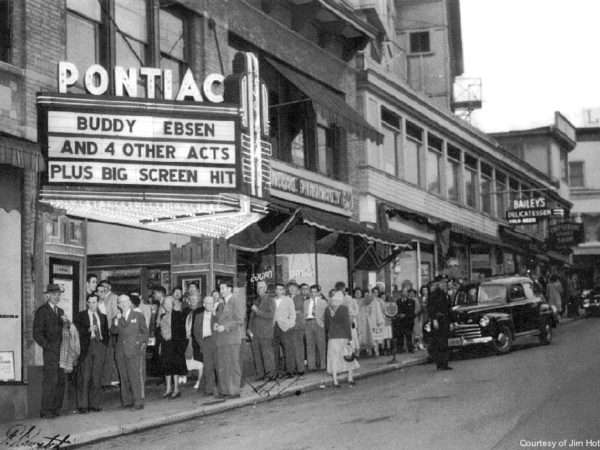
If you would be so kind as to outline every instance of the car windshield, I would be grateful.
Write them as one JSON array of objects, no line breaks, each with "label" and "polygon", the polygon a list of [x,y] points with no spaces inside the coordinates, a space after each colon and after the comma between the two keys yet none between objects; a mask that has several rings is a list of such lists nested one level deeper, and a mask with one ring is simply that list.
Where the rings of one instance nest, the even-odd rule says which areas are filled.
[{"label": "car windshield", "polygon": [[484,284],[480,286],[478,298],[478,303],[481,304],[504,302],[506,298],[506,286],[501,284]]},{"label": "car windshield", "polygon": [[462,306],[467,305],[473,305],[477,304],[477,296],[478,286],[474,285],[467,287],[459,290],[456,295],[454,301],[454,305]]}]

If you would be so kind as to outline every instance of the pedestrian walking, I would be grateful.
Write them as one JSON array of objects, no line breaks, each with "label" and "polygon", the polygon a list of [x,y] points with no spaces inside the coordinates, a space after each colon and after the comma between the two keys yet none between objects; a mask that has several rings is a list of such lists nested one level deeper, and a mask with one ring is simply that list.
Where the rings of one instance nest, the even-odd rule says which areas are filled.
[{"label": "pedestrian walking", "polygon": [[562,316],[563,312],[562,298],[563,296],[563,288],[561,283],[557,275],[555,274],[550,276],[550,280],[548,284],[547,283],[546,294],[547,300],[556,313]]}]

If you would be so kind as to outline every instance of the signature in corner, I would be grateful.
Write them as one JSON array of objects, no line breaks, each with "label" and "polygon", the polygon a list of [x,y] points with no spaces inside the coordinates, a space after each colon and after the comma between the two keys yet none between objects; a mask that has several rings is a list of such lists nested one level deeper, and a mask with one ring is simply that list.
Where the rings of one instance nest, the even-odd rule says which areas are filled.
[{"label": "signature in corner", "polygon": [[[275,377],[267,380],[256,386],[246,380],[246,381],[256,394],[260,396],[265,396],[270,398],[270,400],[280,397],[293,385],[299,381],[302,375],[303,374],[298,374],[287,383],[280,382],[280,380]],[[271,396],[272,391],[276,391],[276,395]]]},{"label": "signature in corner", "polygon": [[45,449],[58,449],[67,444],[71,444],[70,435],[62,436],[58,434],[51,436],[42,436],[42,431],[35,426],[31,426],[22,424],[17,424],[8,428],[5,434],[4,439],[0,441],[0,447],[5,448],[15,448],[24,446]]}]

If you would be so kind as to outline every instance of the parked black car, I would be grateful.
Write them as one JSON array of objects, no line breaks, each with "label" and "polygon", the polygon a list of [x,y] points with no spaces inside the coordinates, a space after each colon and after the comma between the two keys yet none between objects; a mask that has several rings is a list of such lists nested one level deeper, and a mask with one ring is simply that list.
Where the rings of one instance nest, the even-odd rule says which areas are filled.
[{"label": "parked black car", "polygon": [[[558,320],[536,284],[528,277],[504,277],[473,283],[466,283],[459,288],[453,299],[453,324],[448,344],[452,350],[474,345],[487,345],[493,348],[497,353],[502,354],[510,352],[516,339],[526,336],[538,336],[540,343],[550,344],[552,337],[552,330],[556,327]],[[424,338],[427,343],[431,329],[430,324],[426,322],[424,328]]]}]

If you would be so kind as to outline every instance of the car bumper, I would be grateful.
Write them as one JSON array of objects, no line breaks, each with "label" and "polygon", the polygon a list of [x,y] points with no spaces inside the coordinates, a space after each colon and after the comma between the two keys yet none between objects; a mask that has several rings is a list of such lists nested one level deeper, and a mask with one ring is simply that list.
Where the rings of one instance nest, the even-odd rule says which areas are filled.
[{"label": "car bumper", "polygon": [[448,346],[452,348],[456,348],[463,347],[471,345],[486,344],[491,343],[494,339],[490,336],[483,336],[485,337],[469,338],[470,339],[462,338],[450,338],[448,341]]}]

